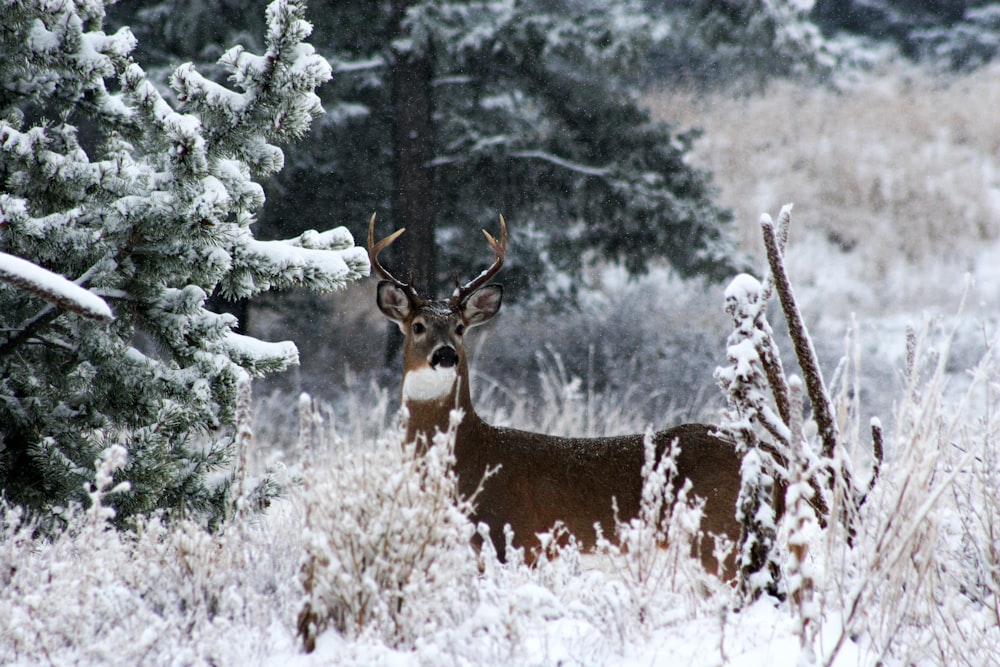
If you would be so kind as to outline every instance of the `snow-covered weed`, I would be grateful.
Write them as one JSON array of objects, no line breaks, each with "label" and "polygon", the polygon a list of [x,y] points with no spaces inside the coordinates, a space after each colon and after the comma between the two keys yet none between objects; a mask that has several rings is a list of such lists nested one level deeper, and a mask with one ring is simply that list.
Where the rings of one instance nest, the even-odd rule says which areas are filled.
[{"label": "snow-covered weed", "polygon": [[16,507],[0,506],[0,660],[4,664],[104,664],[108,665],[237,664],[260,655],[271,641],[266,629],[289,611],[287,601],[293,600],[294,569],[282,563],[294,563],[276,540],[252,525],[241,531],[213,533],[184,520],[167,527],[155,517],[138,523],[135,533],[122,532],[112,526],[113,511],[103,503],[104,496],[123,489],[122,483],[112,486],[111,473],[124,463],[124,449],[113,445],[96,464],[96,485],[89,489],[91,504],[86,510],[75,506],[65,509],[66,530],[52,537],[37,537],[34,526]]},{"label": "snow-covered weed", "polygon": [[[641,625],[654,626],[664,618],[665,606],[676,606],[679,602],[689,615],[697,614],[712,591],[719,590],[718,581],[710,578],[697,558],[696,546],[702,541],[700,528],[704,499],[689,497],[691,484],[688,480],[674,493],[674,481],[677,474],[676,459],[679,452],[676,441],[656,460],[654,439],[651,433],[647,433],[644,440],[643,484],[639,515],[630,519],[617,519],[616,536],[610,539],[599,534],[598,549],[610,562],[612,570],[627,591],[629,608]],[[721,569],[726,554],[721,552],[716,554]],[[676,609],[666,615],[678,613]]]},{"label": "snow-covered weed", "polygon": [[[351,638],[368,632],[395,646],[411,646],[421,636],[455,624],[466,614],[474,596],[475,562],[471,547],[473,527],[466,517],[471,511],[470,501],[458,499],[456,477],[452,469],[454,440],[461,413],[455,411],[449,431],[438,435],[424,453],[415,443],[403,444],[399,432],[366,450],[354,451],[311,469],[306,498],[307,527],[300,581],[306,595],[297,624],[306,650],[313,651],[317,637],[330,627]],[[428,603],[435,599],[448,599],[449,605]]]},{"label": "snow-covered weed", "polygon": [[[994,407],[1000,395],[992,352],[988,350],[979,366],[971,372],[971,385],[959,400],[947,400],[947,339],[940,350],[933,350],[925,331],[905,374],[907,383],[896,411],[895,425],[881,474],[854,524],[853,549],[835,549],[826,555],[827,594],[839,597],[827,603],[842,613],[842,629],[836,641],[825,649],[828,665],[849,638],[856,638],[871,663],[889,660],[903,664],[994,664],[1000,657],[1000,627],[997,623],[996,555],[998,514],[998,492],[994,445],[1000,424]],[[929,365],[927,378],[918,371]]]}]

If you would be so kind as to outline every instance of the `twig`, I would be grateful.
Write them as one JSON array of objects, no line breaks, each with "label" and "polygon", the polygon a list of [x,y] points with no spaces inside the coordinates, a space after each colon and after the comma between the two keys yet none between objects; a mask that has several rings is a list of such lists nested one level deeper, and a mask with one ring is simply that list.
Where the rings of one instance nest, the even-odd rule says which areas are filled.
[{"label": "twig", "polygon": [[0,358],[7,356],[19,347],[29,339],[33,337],[36,332],[48,325],[61,315],[63,311],[50,304],[49,304],[30,320],[15,334],[10,337],[0,345]]}]

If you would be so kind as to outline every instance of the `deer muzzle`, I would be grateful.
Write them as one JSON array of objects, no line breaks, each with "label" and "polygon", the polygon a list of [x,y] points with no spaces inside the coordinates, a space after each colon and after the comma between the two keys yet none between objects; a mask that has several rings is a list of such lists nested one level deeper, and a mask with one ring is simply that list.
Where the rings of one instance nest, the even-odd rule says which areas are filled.
[{"label": "deer muzzle", "polygon": [[440,346],[433,353],[430,360],[430,366],[435,369],[440,368],[451,368],[457,365],[459,359],[456,350],[450,346]]}]

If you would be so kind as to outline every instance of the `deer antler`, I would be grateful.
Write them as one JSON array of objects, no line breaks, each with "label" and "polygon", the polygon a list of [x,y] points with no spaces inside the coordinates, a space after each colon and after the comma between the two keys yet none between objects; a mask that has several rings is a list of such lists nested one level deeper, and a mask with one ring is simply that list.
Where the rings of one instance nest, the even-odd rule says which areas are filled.
[{"label": "deer antler", "polygon": [[499,243],[491,234],[484,229],[482,231],[488,242],[494,251],[495,257],[493,264],[475,278],[464,285],[457,287],[450,300],[452,307],[463,303],[471,293],[483,285],[499,271],[503,264],[507,246],[508,235],[505,220],[502,213],[499,217],[501,230],[501,239]]},{"label": "deer antler", "polygon": [[396,278],[385,269],[379,262],[377,258],[380,252],[395,241],[406,229],[400,228],[376,244],[374,242],[374,227],[377,213],[373,213],[370,219],[368,233],[367,248],[371,266],[380,277],[403,290],[414,304],[419,304],[423,301],[411,285]]}]

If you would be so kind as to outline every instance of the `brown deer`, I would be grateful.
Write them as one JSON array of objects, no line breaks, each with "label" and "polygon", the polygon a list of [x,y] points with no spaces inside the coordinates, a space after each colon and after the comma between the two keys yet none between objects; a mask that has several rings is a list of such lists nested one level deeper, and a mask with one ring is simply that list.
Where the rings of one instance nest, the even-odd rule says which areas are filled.
[{"label": "brown deer", "polygon": [[[605,536],[615,535],[614,501],[621,521],[636,516],[640,506],[644,452],[643,434],[597,438],[565,438],[489,425],[476,414],[471,398],[465,339],[467,331],[490,320],[500,309],[503,289],[500,284],[486,284],[503,265],[507,242],[507,228],[501,215],[501,241],[482,230],[496,257],[490,267],[444,300],[426,300],[410,285],[393,277],[378,261],[378,254],[404,232],[403,228],[374,244],[374,214],[369,223],[368,252],[373,269],[382,279],[377,286],[377,304],[382,313],[399,326],[404,336],[402,401],[408,413],[406,442],[447,430],[450,410],[458,406],[464,413],[455,439],[455,466],[460,493],[468,498],[479,486],[487,469],[500,468],[482,484],[472,521],[488,524],[491,538],[501,559],[505,556],[504,525],[512,527],[515,546],[524,547],[527,559],[541,546],[537,536],[561,522],[586,549],[594,547],[597,523]],[[686,479],[692,482],[692,494],[705,500],[702,528],[705,536],[698,548],[705,568],[714,574],[718,566],[709,534],[724,535],[737,544],[742,526],[734,519],[741,478],[741,462],[731,441],[706,424],[684,424],[655,434],[657,458],[676,440],[679,448],[676,487]],[[723,569],[727,578],[735,575],[734,557],[728,557]]]}]

